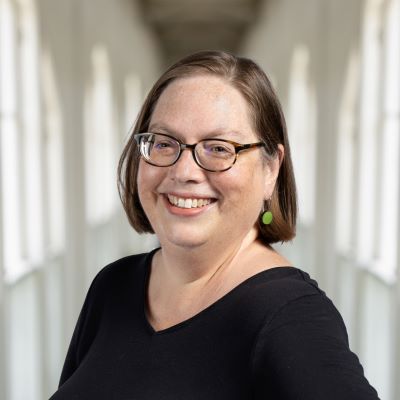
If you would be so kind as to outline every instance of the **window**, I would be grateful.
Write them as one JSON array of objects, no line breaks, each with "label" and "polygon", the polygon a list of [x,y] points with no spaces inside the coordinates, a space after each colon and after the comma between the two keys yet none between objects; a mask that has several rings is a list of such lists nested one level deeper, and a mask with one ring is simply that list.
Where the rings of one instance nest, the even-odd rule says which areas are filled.
[{"label": "window", "polygon": [[312,225],[314,221],[315,203],[315,168],[316,138],[315,134],[316,126],[316,109],[314,88],[312,87],[309,72],[310,56],[308,48],[303,45],[298,45],[295,49],[293,54],[291,66],[289,87],[290,87],[288,110],[288,129],[290,133],[291,146],[296,150],[292,155],[297,184],[299,192],[299,216],[302,224],[308,226]]},{"label": "window", "polygon": [[47,211],[45,229],[45,247],[50,257],[63,253],[65,242],[65,206],[64,183],[63,121],[63,115],[59,98],[59,90],[51,57],[47,50],[43,50],[41,56],[42,84],[43,110],[44,119],[43,123],[44,131],[43,147],[44,157],[44,169],[45,173],[44,178],[46,188],[45,195],[45,208]]},{"label": "window", "polygon": [[383,89],[380,128],[380,168],[382,178],[378,185],[380,197],[378,217],[378,256],[379,262],[377,267],[380,272],[391,275],[395,273],[396,269],[399,238],[398,226],[399,210],[399,196],[400,142],[399,138],[400,132],[400,16],[400,1],[391,1],[386,9],[382,19],[384,28],[382,45],[384,54],[383,58],[382,81]]},{"label": "window", "polygon": [[117,165],[117,130],[115,126],[115,118],[111,80],[111,70],[107,50],[100,44],[94,47],[91,54],[92,68],[92,78],[90,86],[87,91],[85,101],[85,161],[86,181],[85,185],[86,193],[86,211],[87,221],[93,226],[107,220],[115,210],[117,202],[115,165]]},{"label": "window", "polygon": [[399,141],[400,127],[399,123],[400,53],[399,2],[395,0],[385,2],[381,0],[370,0],[366,6],[363,40],[363,60],[361,96],[361,112],[359,142],[360,147],[359,160],[358,232],[357,255],[358,262],[380,275],[384,279],[393,280],[397,261],[397,245],[399,238],[398,228],[399,196]]},{"label": "window", "polygon": [[0,167],[2,187],[1,193],[2,215],[3,224],[2,229],[4,256],[4,271],[6,276],[20,273],[25,269],[22,261],[21,214],[21,187],[20,183],[21,171],[20,156],[21,140],[18,127],[17,100],[17,78],[16,74],[17,68],[17,48],[15,8],[10,0],[1,0],[0,5],[0,57],[1,61],[0,68],[0,129],[1,141]]},{"label": "window", "polygon": [[42,194],[43,190],[41,176],[41,151],[38,64],[37,59],[38,51],[36,17],[33,3],[29,0],[14,2],[10,0],[2,0],[0,4],[0,57],[2,61],[0,67],[0,117],[1,159],[0,170],[2,183],[1,200],[3,246],[4,250],[4,268],[6,279],[11,280],[15,279],[41,262],[43,258]]},{"label": "window", "polygon": [[336,175],[337,180],[336,187],[336,198],[337,210],[336,218],[337,222],[336,231],[336,243],[339,254],[347,256],[352,254],[354,243],[354,201],[355,191],[354,185],[355,175],[356,149],[355,145],[357,121],[356,120],[358,102],[359,86],[360,85],[359,72],[360,65],[358,52],[354,50],[349,59],[339,109],[338,132],[337,170]]}]

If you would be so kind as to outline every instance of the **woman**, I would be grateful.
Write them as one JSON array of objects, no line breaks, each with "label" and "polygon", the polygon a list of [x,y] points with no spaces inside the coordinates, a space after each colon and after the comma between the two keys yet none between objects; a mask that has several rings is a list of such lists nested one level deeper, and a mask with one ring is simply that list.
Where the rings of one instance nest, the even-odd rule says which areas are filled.
[{"label": "woman", "polygon": [[356,356],[349,350],[346,330],[339,313],[312,279],[271,248],[273,242],[291,240],[295,236],[296,204],[295,185],[284,119],[279,102],[268,79],[259,67],[251,61],[221,52],[201,52],[185,58],[167,70],[153,87],[142,108],[132,134],[123,152],[119,165],[120,195],[130,222],[138,232],[155,232],[162,246],[150,253],[123,258],[104,268],[93,281],[77,324],[63,369],[59,389],[51,399],[203,399],[341,399],[377,399],[377,393],[368,383]]}]

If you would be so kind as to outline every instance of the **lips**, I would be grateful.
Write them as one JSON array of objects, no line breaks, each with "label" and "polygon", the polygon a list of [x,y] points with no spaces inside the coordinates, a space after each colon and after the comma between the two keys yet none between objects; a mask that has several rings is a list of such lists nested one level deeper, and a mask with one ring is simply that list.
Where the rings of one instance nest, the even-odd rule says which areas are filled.
[{"label": "lips", "polygon": [[215,199],[209,198],[201,198],[179,197],[174,195],[168,194],[167,195],[167,196],[169,203],[179,208],[191,209],[192,208],[200,208],[208,205],[212,202],[216,200]]}]

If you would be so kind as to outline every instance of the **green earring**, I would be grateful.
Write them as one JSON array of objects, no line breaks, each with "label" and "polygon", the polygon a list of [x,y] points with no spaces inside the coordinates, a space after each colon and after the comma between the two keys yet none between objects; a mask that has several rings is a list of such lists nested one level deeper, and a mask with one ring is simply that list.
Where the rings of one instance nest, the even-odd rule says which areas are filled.
[{"label": "green earring", "polygon": [[273,220],[273,216],[271,211],[265,211],[262,215],[262,221],[264,225],[268,225],[271,224],[272,220]]}]

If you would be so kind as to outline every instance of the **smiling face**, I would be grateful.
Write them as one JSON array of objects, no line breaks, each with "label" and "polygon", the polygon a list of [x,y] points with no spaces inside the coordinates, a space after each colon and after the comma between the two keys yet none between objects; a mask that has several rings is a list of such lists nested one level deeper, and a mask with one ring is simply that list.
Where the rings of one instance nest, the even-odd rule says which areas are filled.
[{"label": "smiling face", "polygon": [[[265,162],[260,148],[241,152],[234,166],[225,172],[209,172],[201,168],[195,163],[191,151],[185,149],[176,163],[169,167],[159,167],[147,164],[142,158],[140,161],[137,180],[139,197],[143,208],[162,246],[176,246],[190,248],[205,245],[209,243],[222,245],[226,242],[240,242],[253,230],[262,208],[263,201],[271,196],[279,167],[279,162]],[[164,91],[158,101],[151,118],[149,128],[150,132],[168,134],[187,144],[192,144],[206,138],[218,138],[230,140],[240,143],[252,143],[260,141],[251,124],[247,103],[239,91],[221,78],[210,75],[198,75],[173,81]]]}]

